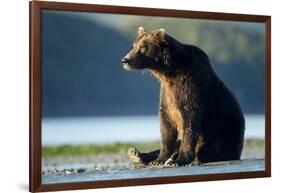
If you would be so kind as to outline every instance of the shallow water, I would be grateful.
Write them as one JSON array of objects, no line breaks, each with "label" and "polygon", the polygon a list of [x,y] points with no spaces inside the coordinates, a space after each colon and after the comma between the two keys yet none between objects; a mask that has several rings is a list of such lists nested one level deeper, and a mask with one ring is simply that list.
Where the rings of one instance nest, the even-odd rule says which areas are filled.
[{"label": "shallow water", "polygon": [[228,162],[220,162],[212,164],[201,166],[182,167],[170,168],[142,168],[136,169],[128,167],[121,167],[113,169],[102,171],[88,171],[81,173],[59,174],[48,174],[42,175],[42,183],[45,184],[72,182],[93,181],[108,180],[121,179],[142,178],[155,177],[172,176],[195,175],[205,174],[226,173],[238,172],[259,171],[265,171],[264,159],[258,160],[247,160]]},{"label": "shallow water", "polygon": [[[42,123],[42,141],[43,145],[79,144],[83,144],[88,143],[92,144],[122,142],[146,142],[155,141],[160,139],[159,124],[159,117],[155,116],[126,116],[122,117],[80,117],[58,118],[43,118]],[[264,115],[245,115],[246,127],[245,134],[245,138],[257,138],[264,139],[264,133],[265,129],[264,124]]]}]

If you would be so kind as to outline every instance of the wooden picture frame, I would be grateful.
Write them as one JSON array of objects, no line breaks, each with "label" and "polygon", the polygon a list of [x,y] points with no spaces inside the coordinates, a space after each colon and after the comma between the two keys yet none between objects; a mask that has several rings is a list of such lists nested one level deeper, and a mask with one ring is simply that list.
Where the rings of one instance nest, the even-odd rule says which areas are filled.
[{"label": "wooden picture frame", "polygon": [[[271,177],[271,16],[224,13],[189,11],[164,9],[146,8],[135,7],[113,6],[85,4],[67,3],[36,1],[29,1],[30,18],[30,66],[30,156],[30,174],[29,179],[30,183],[29,188],[30,192],[45,191],[52,191],[67,190],[97,188],[114,187],[144,185],[191,182],[250,178]],[[120,14],[140,15],[153,16],[166,16],[182,18],[208,19],[213,20],[240,21],[264,23],[266,27],[265,48],[265,106],[265,171],[212,174],[185,176],[159,177],[135,179],[80,182],[49,184],[42,184],[41,177],[41,89],[41,48],[42,44],[41,39],[41,13],[42,9],[73,11],[105,13]]]}]

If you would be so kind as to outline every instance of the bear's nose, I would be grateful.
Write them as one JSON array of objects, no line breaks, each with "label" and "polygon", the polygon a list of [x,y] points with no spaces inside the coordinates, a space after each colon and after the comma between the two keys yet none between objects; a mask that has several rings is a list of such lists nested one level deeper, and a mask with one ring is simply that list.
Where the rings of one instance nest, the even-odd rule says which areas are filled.
[{"label": "bear's nose", "polygon": [[124,57],[121,59],[122,63],[128,63],[128,59],[125,57]]}]

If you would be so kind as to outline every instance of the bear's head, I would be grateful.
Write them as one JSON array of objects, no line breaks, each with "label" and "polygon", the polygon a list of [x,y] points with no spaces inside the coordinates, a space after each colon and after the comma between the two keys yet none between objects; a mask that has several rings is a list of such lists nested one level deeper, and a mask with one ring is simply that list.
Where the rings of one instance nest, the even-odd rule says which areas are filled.
[{"label": "bear's head", "polygon": [[124,69],[128,70],[135,69],[151,69],[153,70],[158,69],[162,66],[168,63],[168,58],[166,55],[165,51],[167,46],[167,42],[165,40],[165,30],[161,28],[153,31],[145,32],[144,28],[139,26],[138,30],[137,37],[134,42],[132,48],[126,56],[122,58],[122,61]]}]

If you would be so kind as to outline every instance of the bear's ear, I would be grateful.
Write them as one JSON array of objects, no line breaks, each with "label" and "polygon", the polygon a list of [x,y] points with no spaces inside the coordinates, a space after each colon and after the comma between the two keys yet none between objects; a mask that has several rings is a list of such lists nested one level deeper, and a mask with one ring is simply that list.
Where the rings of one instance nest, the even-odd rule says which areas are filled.
[{"label": "bear's ear", "polygon": [[159,40],[164,40],[165,38],[165,29],[161,28],[157,30],[156,30],[155,34],[157,38],[161,39]]},{"label": "bear's ear", "polygon": [[165,29],[163,28],[161,28],[155,31],[155,36],[160,40],[164,40],[165,38]]},{"label": "bear's ear", "polygon": [[145,31],[143,27],[141,25],[138,29],[138,33],[137,31],[138,36],[143,35],[141,34],[145,33]]}]

